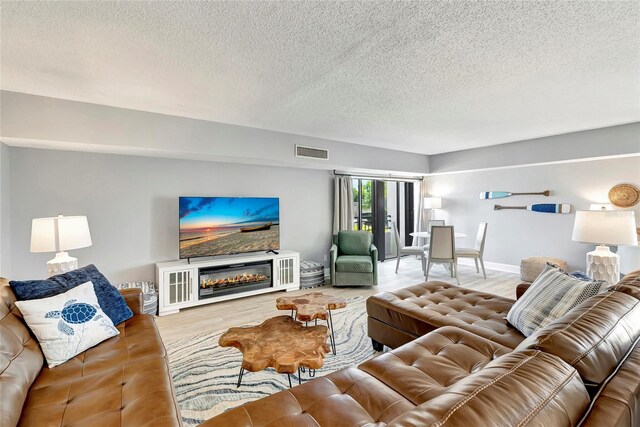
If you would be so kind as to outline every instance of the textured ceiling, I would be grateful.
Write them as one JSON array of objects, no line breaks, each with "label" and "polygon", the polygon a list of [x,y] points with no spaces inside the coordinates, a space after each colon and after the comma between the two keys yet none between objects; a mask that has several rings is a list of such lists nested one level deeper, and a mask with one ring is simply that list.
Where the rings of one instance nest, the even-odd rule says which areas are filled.
[{"label": "textured ceiling", "polygon": [[8,90],[169,114],[429,154],[433,154],[631,122],[640,120],[640,2],[564,2],[207,2],[1,2],[1,88]]}]

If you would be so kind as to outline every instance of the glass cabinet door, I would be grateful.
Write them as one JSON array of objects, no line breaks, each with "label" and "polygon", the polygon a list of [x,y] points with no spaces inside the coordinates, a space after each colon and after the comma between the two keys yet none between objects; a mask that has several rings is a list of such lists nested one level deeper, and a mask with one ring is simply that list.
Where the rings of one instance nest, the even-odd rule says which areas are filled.
[{"label": "glass cabinet door", "polygon": [[166,272],[165,283],[168,283],[168,291],[165,296],[165,305],[169,305],[180,304],[191,300],[191,292],[192,288],[191,285],[192,273],[190,269],[182,271]]}]

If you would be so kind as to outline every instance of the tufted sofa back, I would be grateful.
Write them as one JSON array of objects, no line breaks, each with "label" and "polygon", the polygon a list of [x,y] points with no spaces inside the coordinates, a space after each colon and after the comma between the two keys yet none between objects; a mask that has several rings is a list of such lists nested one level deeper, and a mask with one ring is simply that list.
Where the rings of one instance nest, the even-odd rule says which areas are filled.
[{"label": "tufted sofa back", "polygon": [[620,292],[611,292],[591,297],[565,315],[545,327],[538,330],[519,345],[515,350],[535,349],[558,356],[577,370],[586,385],[593,390],[598,388],[619,364],[640,336],[640,300]]},{"label": "tufted sofa back", "polygon": [[625,277],[615,285],[609,288],[610,291],[615,292],[620,292],[628,294],[640,300],[640,270],[636,270],[624,276]]},{"label": "tufted sofa back", "polygon": [[0,390],[2,390],[2,397],[0,401],[0,426],[7,426],[16,425],[21,415],[22,408],[29,389],[38,375],[43,365],[43,355],[36,340],[31,335],[24,323],[21,315],[14,303],[15,297],[6,279],[0,277],[0,295],[2,300],[0,304]]}]

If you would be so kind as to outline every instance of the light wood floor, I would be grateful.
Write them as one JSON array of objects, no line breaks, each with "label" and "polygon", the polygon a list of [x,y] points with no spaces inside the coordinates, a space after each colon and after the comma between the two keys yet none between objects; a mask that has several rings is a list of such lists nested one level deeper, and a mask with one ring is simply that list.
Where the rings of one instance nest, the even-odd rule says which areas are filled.
[{"label": "light wood floor", "polygon": [[[262,323],[266,318],[284,314],[275,309],[275,299],[285,293],[270,293],[186,309],[176,314],[155,318],[164,342],[168,342],[204,333],[222,331],[234,326]],[[378,271],[379,286],[372,288],[336,288],[329,286],[312,289],[348,298],[361,295],[367,297],[376,293],[402,288],[424,282],[420,261],[413,257],[404,257],[400,263],[399,273],[395,273],[395,259],[379,264]],[[515,274],[488,270],[486,280],[470,266],[459,266],[460,286],[511,298],[515,298],[515,287],[520,283],[519,275]],[[430,273],[429,280],[439,280],[455,284],[456,282],[442,266],[434,266]],[[310,290],[299,290],[286,295],[306,294]]]}]

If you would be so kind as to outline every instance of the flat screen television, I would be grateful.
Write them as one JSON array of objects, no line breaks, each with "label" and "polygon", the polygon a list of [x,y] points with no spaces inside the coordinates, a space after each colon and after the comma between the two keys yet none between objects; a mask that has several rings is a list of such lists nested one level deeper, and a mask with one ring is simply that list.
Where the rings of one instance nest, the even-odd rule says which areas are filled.
[{"label": "flat screen television", "polygon": [[250,252],[274,250],[279,250],[279,198],[239,197],[179,197],[179,253],[180,259],[211,256],[236,254]]}]

